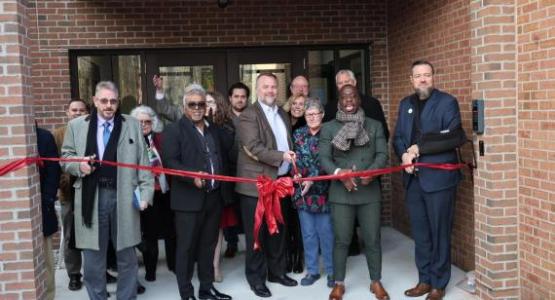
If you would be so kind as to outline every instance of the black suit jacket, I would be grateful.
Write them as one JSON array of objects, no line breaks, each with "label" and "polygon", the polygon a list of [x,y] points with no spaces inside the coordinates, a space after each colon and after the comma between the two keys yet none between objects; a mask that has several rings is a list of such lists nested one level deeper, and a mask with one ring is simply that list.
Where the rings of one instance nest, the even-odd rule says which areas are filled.
[{"label": "black suit jacket", "polygon": [[[45,161],[39,169],[40,179],[42,216],[43,232],[44,236],[49,236],[58,231],[58,223],[54,205],[57,198],[57,190],[58,190],[61,173],[59,162]],[[49,131],[36,127],[38,155],[42,157],[58,158],[59,156],[56,144],[53,136]]]},{"label": "black suit jacket", "polygon": [[[202,142],[198,136],[197,130],[192,122],[184,116],[181,119],[167,126],[163,133],[162,144],[162,159],[165,167],[173,169],[197,172],[204,171],[206,160],[202,147]],[[172,176],[170,196],[171,202],[171,208],[176,211],[185,211],[192,212],[201,210],[206,196],[206,190],[197,188],[194,184],[194,179],[188,177]],[[213,138],[216,145],[216,150],[222,165],[222,169],[220,174],[224,175],[227,169],[227,160],[223,154],[221,139],[221,133],[215,124],[211,124],[205,128],[205,132],[209,132]],[[223,196],[225,189],[222,183],[220,190]]]}]

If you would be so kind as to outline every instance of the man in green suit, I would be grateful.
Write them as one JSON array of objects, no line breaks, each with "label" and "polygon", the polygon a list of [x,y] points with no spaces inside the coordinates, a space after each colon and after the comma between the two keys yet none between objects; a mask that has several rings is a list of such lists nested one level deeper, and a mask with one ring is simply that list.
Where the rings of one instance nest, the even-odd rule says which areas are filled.
[{"label": "man in green suit", "polygon": [[[335,285],[329,297],[330,300],[341,300],[345,291],[344,283],[349,245],[353,234],[355,217],[359,219],[362,237],[365,242],[365,253],[371,280],[370,290],[380,300],[390,299],[380,281],[381,277],[380,213],[381,207],[381,194],[379,182],[376,178],[367,177],[365,178],[348,178],[332,181],[329,190],[329,199],[335,240],[334,247],[334,267]],[[388,157],[387,145],[382,126],[379,121],[366,117],[361,105],[361,100],[356,87],[347,84],[339,92],[338,112],[335,119],[323,125],[320,140],[320,153],[321,165],[328,174],[344,174],[356,171],[377,169],[385,167]]]}]

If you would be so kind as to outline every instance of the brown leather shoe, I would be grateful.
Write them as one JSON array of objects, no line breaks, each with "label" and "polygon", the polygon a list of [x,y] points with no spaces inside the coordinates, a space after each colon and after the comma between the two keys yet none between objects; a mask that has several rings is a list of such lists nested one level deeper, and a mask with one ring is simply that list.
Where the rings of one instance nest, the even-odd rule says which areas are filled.
[{"label": "brown leather shoe", "polygon": [[388,300],[390,299],[388,294],[384,287],[383,286],[380,281],[373,281],[370,286],[370,291],[375,295],[376,299],[381,300]]},{"label": "brown leather shoe", "polygon": [[432,289],[426,298],[426,300],[442,300],[445,294],[444,290],[442,289],[434,289],[436,288]]},{"label": "brown leather shoe", "polygon": [[419,283],[414,287],[412,288],[407,290],[404,292],[405,296],[412,297],[419,297],[430,292],[431,288],[431,285],[424,283]]},{"label": "brown leather shoe", "polygon": [[329,296],[329,300],[342,300],[342,298],[345,292],[345,288],[344,285],[340,284],[335,284],[335,285],[331,292]]}]

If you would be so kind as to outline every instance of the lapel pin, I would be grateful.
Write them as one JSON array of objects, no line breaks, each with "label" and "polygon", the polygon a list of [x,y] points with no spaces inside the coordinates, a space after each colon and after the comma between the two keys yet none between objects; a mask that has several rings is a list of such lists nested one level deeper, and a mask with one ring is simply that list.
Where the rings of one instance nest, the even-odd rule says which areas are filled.
[{"label": "lapel pin", "polygon": [[409,108],[408,113],[411,114],[412,114],[413,110],[412,108]]}]

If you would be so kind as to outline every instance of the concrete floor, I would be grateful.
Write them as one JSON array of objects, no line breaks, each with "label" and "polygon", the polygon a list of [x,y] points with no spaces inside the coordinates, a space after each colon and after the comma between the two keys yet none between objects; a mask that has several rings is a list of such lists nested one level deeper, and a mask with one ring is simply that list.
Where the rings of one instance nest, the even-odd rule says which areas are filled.
[{"label": "concrete floor", "polygon": [[[417,272],[414,263],[414,244],[412,240],[399,232],[389,227],[383,227],[382,232],[383,266],[382,281],[384,286],[388,291],[392,300],[403,299],[425,299],[425,295],[419,298],[409,298],[404,296],[403,291],[417,283]],[[236,300],[264,299],[255,296],[250,289],[244,275],[244,241],[240,240],[240,254],[232,259],[222,259],[221,266],[225,280],[221,283],[214,283],[217,289],[232,296]],[[143,295],[139,295],[138,299],[151,300],[180,299],[175,275],[167,270],[164,257],[158,267],[157,278],[156,282],[145,282],[144,277],[144,267],[139,268],[139,279],[147,289]],[[347,271],[345,300],[375,299],[369,291],[369,277],[364,256],[349,257]],[[271,283],[267,284],[273,295],[270,299],[275,300],[308,300],[317,299],[321,300],[328,299],[330,290],[326,285],[325,276],[312,286],[306,287],[300,286],[289,288],[276,284]],[[72,292],[67,289],[68,279],[64,268],[56,271],[56,299],[88,299],[84,286],[80,291]],[[465,278],[465,273],[453,265],[451,279],[445,299],[450,300],[459,300],[476,299],[478,298],[454,286]],[[115,299],[116,284],[109,284],[108,291],[112,293],[111,299]],[[290,274],[290,276],[300,281],[304,274]],[[197,290],[198,282],[195,274],[194,285]],[[163,248],[161,243],[160,251],[163,258]]]}]

